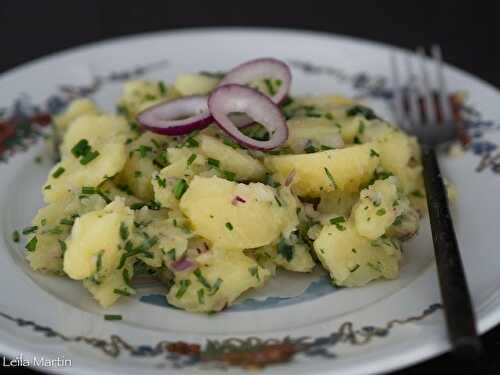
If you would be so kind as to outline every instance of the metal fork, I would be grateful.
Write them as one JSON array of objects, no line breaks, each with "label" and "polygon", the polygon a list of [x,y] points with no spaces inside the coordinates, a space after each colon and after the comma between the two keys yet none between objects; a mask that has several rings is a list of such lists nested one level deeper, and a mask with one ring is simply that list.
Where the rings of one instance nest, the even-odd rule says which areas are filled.
[{"label": "metal fork", "polygon": [[[448,94],[443,67],[441,50],[438,45],[431,48],[432,62],[426,62],[424,48],[417,48],[416,55],[406,54],[405,59],[407,81],[406,88],[401,84],[396,54],[392,55],[390,61],[394,92],[393,104],[398,122],[404,130],[416,136],[421,146],[422,154],[423,173],[440,286],[449,336],[453,351],[459,358],[473,360],[482,356],[482,345],[476,329],[476,321],[449,209],[446,190],[436,157],[436,146],[455,139],[458,135],[458,127],[453,118],[453,111]],[[431,88],[431,79],[426,66],[430,63],[434,66],[437,88]],[[413,68],[415,59],[420,71],[421,81],[414,75]]]}]

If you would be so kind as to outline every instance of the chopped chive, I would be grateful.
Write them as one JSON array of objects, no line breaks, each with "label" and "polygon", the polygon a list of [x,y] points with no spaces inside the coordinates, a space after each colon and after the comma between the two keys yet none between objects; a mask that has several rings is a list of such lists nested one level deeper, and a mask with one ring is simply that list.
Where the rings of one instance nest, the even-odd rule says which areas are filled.
[{"label": "chopped chive", "polygon": [[131,209],[134,210],[138,210],[148,205],[146,204],[148,203],[142,202],[135,202],[137,203],[132,203],[130,206]]},{"label": "chopped chive", "polygon": [[354,248],[352,248],[351,250],[355,255],[357,252],[358,251]]},{"label": "chopped chive", "polygon": [[259,271],[257,266],[253,266],[255,267],[250,267],[248,270],[250,274],[254,277],[256,277],[257,280],[260,281],[260,278]]},{"label": "chopped chive", "polygon": [[143,145],[141,145],[135,150],[138,151],[141,158],[145,158],[148,154],[149,153],[153,152],[153,148],[149,146]]},{"label": "chopped chive", "polygon": [[278,206],[281,207],[282,207],[282,204],[278,197],[276,195],[274,196],[276,203],[277,201]]},{"label": "chopped chive", "polygon": [[73,226],[72,225],[74,224],[74,220],[72,219],[71,219],[64,218],[60,220],[60,224],[65,225]]},{"label": "chopped chive", "polygon": [[225,226],[228,230],[232,231],[234,229],[233,225],[229,222],[226,222]]},{"label": "chopped chive", "polygon": [[307,153],[313,153],[317,152],[317,150],[313,145],[309,145],[303,149]]},{"label": "chopped chive", "polygon": [[25,228],[22,230],[22,234],[25,235],[35,232],[38,228],[38,226],[32,226]]},{"label": "chopped chive", "polygon": [[210,158],[210,156],[207,160],[207,163],[212,166],[216,168],[219,168],[220,164],[220,161],[216,159]]},{"label": "chopped chive", "polygon": [[158,174],[157,176],[156,174],[155,179],[160,187],[165,188],[166,186],[166,178],[161,178]]},{"label": "chopped chive", "polygon": [[210,284],[206,278],[203,275],[200,269],[198,267],[193,273],[197,279],[205,288],[210,289],[212,288]]},{"label": "chopped chive", "polygon": [[130,286],[130,277],[128,269],[124,268],[122,272],[122,277],[125,283],[129,288]]},{"label": "chopped chive", "polygon": [[371,109],[367,107],[359,105],[356,105],[346,111],[346,115],[349,117],[354,117],[352,116],[360,115],[364,117],[368,120],[378,119],[375,113],[372,109]]},{"label": "chopped chive", "polygon": [[18,242],[20,241],[20,234],[18,230],[14,230],[12,234],[12,240],[17,243]]},{"label": "chopped chive", "polygon": [[51,189],[51,185],[46,185],[44,188],[44,190],[50,190]]},{"label": "chopped chive", "polygon": [[51,234],[54,235],[59,235],[63,233],[63,230],[59,227],[57,226],[51,229],[46,231],[45,233]]},{"label": "chopped chive", "polygon": [[195,154],[191,154],[187,161],[187,166],[189,166],[194,162],[197,157],[197,155]]},{"label": "chopped chive", "polygon": [[96,194],[97,192],[95,187],[93,187],[85,186],[81,188],[81,193],[85,195],[89,195]]},{"label": "chopped chive", "polygon": [[142,176],[142,171],[137,170],[139,171],[134,171],[134,177],[137,178]]},{"label": "chopped chive", "polygon": [[373,269],[378,272],[382,272],[381,271],[380,267],[373,264],[369,262],[367,262],[367,266]]},{"label": "chopped chive", "polygon": [[379,208],[376,213],[378,217],[379,216],[384,216],[385,214],[385,209],[383,208]]},{"label": "chopped chive", "polygon": [[120,238],[124,241],[126,241],[128,239],[129,235],[129,229],[127,225],[126,225],[123,221],[120,226],[119,232],[120,236]]},{"label": "chopped chive", "polygon": [[74,156],[78,158],[79,157],[87,154],[91,149],[91,147],[86,139],[82,139],[77,143],[75,144],[71,150],[71,152]]},{"label": "chopped chive", "polygon": [[113,291],[113,293],[124,296],[131,296],[131,293],[125,290],[121,289],[116,289],[116,287]]},{"label": "chopped chive", "polygon": [[419,190],[416,190],[412,192],[411,195],[419,198],[424,198],[424,194]]},{"label": "chopped chive", "polygon": [[361,267],[359,266],[361,265],[357,264],[356,265],[353,269],[349,270],[351,273],[355,272],[355,271]]},{"label": "chopped chive", "polygon": [[400,216],[397,216],[393,223],[393,225],[396,225],[397,226],[402,224],[403,215],[398,215]]},{"label": "chopped chive", "polygon": [[176,295],[175,295],[177,299],[181,299],[184,295],[191,284],[191,281],[186,279],[184,279],[179,282],[179,288],[177,291]]},{"label": "chopped chive", "polygon": [[59,167],[52,175],[53,178],[57,178],[62,175],[65,171],[65,168],[61,167]]},{"label": "chopped chive", "polygon": [[199,304],[204,304],[205,302],[204,298],[205,290],[203,289],[199,289],[197,292],[198,300]]},{"label": "chopped chive", "polygon": [[181,198],[188,188],[189,187],[187,182],[183,179],[177,181],[173,189],[174,196],[179,200]]},{"label": "chopped chive", "polygon": [[379,152],[378,154],[375,150],[371,149],[370,150],[370,157],[380,157]]},{"label": "chopped chive", "polygon": [[96,264],[96,273],[97,273],[101,270],[102,266],[102,258],[104,254],[104,250],[100,250],[98,254],[97,253]]},{"label": "chopped chive", "polygon": [[276,92],[270,79],[264,79],[264,83],[266,86],[268,92],[270,96],[274,96]]},{"label": "chopped chive", "polygon": [[100,153],[96,150],[97,151],[87,153],[87,154],[80,159],[80,164],[85,165],[86,165],[92,161],[100,155]]},{"label": "chopped chive", "polygon": [[199,142],[192,137],[190,136],[185,140],[185,144],[190,148],[194,148],[199,146]]},{"label": "chopped chive", "polygon": [[212,286],[212,291],[207,295],[211,296],[217,293],[218,292],[223,281],[221,278],[218,278]]},{"label": "chopped chive", "polygon": [[335,225],[337,229],[337,230],[341,231],[345,230],[345,226],[341,225],[346,222],[345,218],[342,216],[337,216],[339,217],[332,218],[329,220],[330,224]]},{"label": "chopped chive", "polygon": [[35,236],[26,244],[25,248],[30,252],[34,252],[35,251],[37,246],[38,240],[36,236]]},{"label": "chopped chive", "polygon": [[122,315],[109,314],[105,314],[104,317],[105,320],[109,321],[122,320]]},{"label": "chopped chive", "polygon": [[57,240],[58,244],[59,242],[59,247],[61,248],[61,252],[64,256],[64,252],[65,253],[67,248],[66,244],[67,243],[62,240]]},{"label": "chopped chive", "polygon": [[224,176],[227,180],[232,181],[234,181],[236,176],[236,174],[232,172],[228,171],[223,171]]},{"label": "chopped chive", "polygon": [[326,118],[330,120],[333,120],[333,115],[330,113],[326,113],[325,115],[325,119]]},{"label": "chopped chive", "polygon": [[294,255],[294,250],[293,246],[292,246],[286,242],[284,238],[281,238],[281,239],[278,244],[278,254],[279,254],[289,262],[293,259]]},{"label": "chopped chive", "polygon": [[334,188],[338,188],[337,187],[336,183],[332,175],[328,169],[329,168],[324,167],[325,174],[326,174],[331,183]]},{"label": "chopped chive", "polygon": [[167,253],[167,254],[172,261],[175,261],[176,259],[176,248],[174,248],[170,249]]},{"label": "chopped chive", "polygon": [[161,95],[165,95],[167,91],[166,87],[164,83],[165,82],[160,81],[158,84],[158,87]]},{"label": "chopped chive", "polygon": [[355,136],[353,140],[353,143],[356,144],[360,144],[362,143],[358,136]]}]

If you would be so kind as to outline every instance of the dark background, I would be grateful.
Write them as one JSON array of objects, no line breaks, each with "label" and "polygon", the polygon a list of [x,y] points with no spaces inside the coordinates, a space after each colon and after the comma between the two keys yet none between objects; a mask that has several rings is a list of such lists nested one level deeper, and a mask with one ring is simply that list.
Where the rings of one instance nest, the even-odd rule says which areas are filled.
[{"label": "dark background", "polygon": [[[367,38],[409,48],[437,43],[442,46],[447,61],[480,77],[500,88],[499,16],[493,1],[334,1],[231,1],[191,1],[187,0],[167,1],[107,1],[103,0],[71,1],[40,1],[0,0],[0,72],[49,53],[86,43],[122,35],[151,31],[204,26],[266,26],[316,30]],[[454,371],[458,374],[470,373],[450,355],[446,354],[435,359],[402,371],[396,374],[420,374],[432,371]],[[483,362],[492,374],[500,374],[500,325],[483,336],[488,357]],[[25,373],[23,369],[10,369],[9,373]],[[483,374],[487,370],[479,370],[476,374]]]}]

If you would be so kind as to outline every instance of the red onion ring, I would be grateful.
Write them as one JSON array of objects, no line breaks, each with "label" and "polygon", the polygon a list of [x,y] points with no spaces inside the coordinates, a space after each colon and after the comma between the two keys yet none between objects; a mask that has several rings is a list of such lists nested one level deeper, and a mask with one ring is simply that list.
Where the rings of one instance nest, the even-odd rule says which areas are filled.
[{"label": "red onion ring", "polygon": [[256,80],[267,78],[277,79],[281,80],[281,84],[276,93],[270,98],[273,102],[278,104],[285,98],[289,91],[292,77],[290,69],[286,63],[274,58],[259,58],[244,63],[237,66],[227,73],[221,81],[219,82],[218,87],[229,84],[237,84],[244,85]]},{"label": "red onion ring", "polygon": [[[288,128],[284,117],[278,106],[272,102],[270,98],[256,90],[243,85],[233,84],[228,84],[217,88],[209,95],[208,102],[208,108],[214,119],[223,131],[235,139],[239,143],[250,148],[260,150],[268,150],[273,149],[283,144],[286,140],[288,136]],[[263,125],[267,130],[270,135],[270,139],[266,141],[259,141],[251,138],[242,133],[229,117],[230,114],[237,112],[245,113],[255,121]]]},{"label": "red onion ring", "polygon": [[138,123],[143,127],[155,133],[170,135],[181,135],[186,134],[198,129],[202,129],[208,126],[214,120],[208,111],[207,102],[207,96],[194,95],[183,97],[155,105],[139,113],[137,117]]}]

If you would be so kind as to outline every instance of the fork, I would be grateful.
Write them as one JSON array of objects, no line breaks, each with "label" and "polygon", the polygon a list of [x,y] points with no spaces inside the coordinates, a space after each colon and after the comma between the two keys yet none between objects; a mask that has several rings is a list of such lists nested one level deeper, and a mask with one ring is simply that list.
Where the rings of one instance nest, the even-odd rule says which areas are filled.
[{"label": "fork", "polygon": [[[435,90],[431,86],[431,80],[428,72],[425,52],[422,47],[417,48],[416,55],[408,54],[405,57],[407,84],[406,90],[400,83],[397,57],[394,53],[390,59],[391,73],[394,86],[393,104],[397,121],[405,131],[416,136],[421,146],[424,182],[425,186],[438,274],[448,332],[454,354],[460,359],[476,360],[483,355],[482,344],[476,330],[476,321],[459,249],[450,214],[446,189],[441,174],[436,155],[436,146],[457,139],[459,126],[455,123],[446,84],[440,47],[434,45],[431,49],[432,60],[437,86]],[[413,68],[416,59],[420,71],[421,81],[414,75]]]}]

